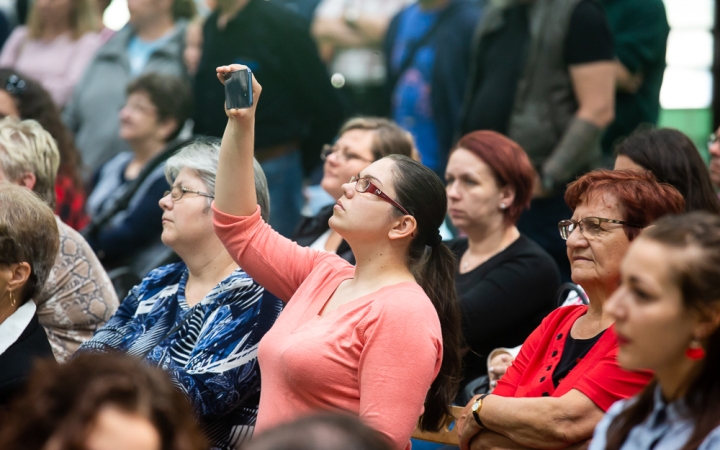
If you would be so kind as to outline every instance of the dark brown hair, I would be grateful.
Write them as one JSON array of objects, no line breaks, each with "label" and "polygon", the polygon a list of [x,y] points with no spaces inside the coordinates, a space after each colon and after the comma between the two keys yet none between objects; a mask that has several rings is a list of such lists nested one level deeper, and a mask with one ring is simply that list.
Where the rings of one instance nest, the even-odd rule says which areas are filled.
[{"label": "dark brown hair", "polygon": [[[653,174],[648,171],[624,170],[595,170],[584,175],[569,185],[565,194],[565,200],[570,209],[574,211],[576,207],[587,200],[588,196],[607,194],[611,195],[619,201],[624,215],[623,220],[641,227],[645,227],[664,215],[673,214],[679,214],[683,212],[685,201],[677,189],[667,183],[659,183]],[[631,242],[641,233],[642,228],[624,226],[624,231]]]},{"label": "dark brown hair", "polygon": [[165,140],[169,142],[176,138],[182,130],[185,123],[192,113],[192,94],[189,84],[179,77],[156,73],[149,73],[139,77],[129,84],[126,91],[127,95],[140,92],[145,93],[156,108],[159,121],[165,121],[169,119],[176,120],[176,129]]},{"label": "dark brown hair", "polygon": [[139,359],[120,353],[82,353],[66,364],[59,365],[52,361],[44,361],[37,364],[30,377],[26,393],[15,401],[3,423],[0,439],[0,447],[4,450],[43,450],[50,439],[59,443],[56,450],[85,450],[85,442],[92,425],[101,409],[106,406],[113,406],[131,414],[141,415],[154,426],[160,437],[162,450],[196,450],[207,449],[208,445],[194,421],[190,406],[182,393],[175,388],[166,373],[157,368],[149,367]]},{"label": "dark brown hair", "polygon": [[[720,301],[720,217],[706,212],[693,212],[688,214],[663,218],[641,235],[641,239],[649,239],[668,247],[683,250],[688,249],[680,259],[672,264],[673,280],[680,288],[685,308],[702,310]],[[693,379],[686,382],[688,389],[683,399],[687,407],[688,417],[694,425],[694,430],[682,450],[696,450],[711,431],[720,425],[720,332],[719,327],[707,339],[704,346],[706,355],[698,371],[693,374]],[[608,429],[606,449],[619,450],[634,427],[645,421],[654,408],[654,392],[658,382],[652,382],[614,420]]]},{"label": "dark brown hair", "polygon": [[534,180],[536,173],[526,153],[517,143],[494,131],[475,131],[462,137],[453,150],[461,148],[471,152],[489,166],[493,173],[498,186],[502,187],[510,185],[515,191],[514,202],[504,211],[506,222],[515,224],[525,208],[529,207],[532,197]]},{"label": "dark brown hair", "polygon": [[23,262],[27,262],[31,268],[31,274],[22,290],[20,299],[22,303],[31,300],[43,287],[55,262],[60,243],[58,227],[52,210],[35,193],[24,187],[4,182],[0,187],[0,264],[9,265]]},{"label": "dark brown hair", "polygon": [[263,433],[255,438],[248,444],[242,447],[243,450],[391,450],[391,446],[388,440],[378,432],[365,425],[356,417],[338,413],[322,413],[301,418],[293,422],[282,424]]},{"label": "dark brown hair", "polygon": [[74,144],[72,133],[66,128],[61,119],[59,111],[48,92],[37,81],[11,69],[0,69],[0,89],[5,90],[9,79],[13,74],[25,82],[25,87],[13,93],[6,91],[14,99],[22,120],[32,119],[38,122],[56,141],[60,155],[60,165],[58,173],[72,180],[74,187],[78,189],[83,189],[83,183],[80,175],[81,161],[80,155]]},{"label": "dark brown hair", "polygon": [[659,182],[671,184],[681,193],[685,200],[685,212],[703,210],[720,215],[720,201],[712,186],[708,170],[693,142],[683,133],[674,129],[662,128],[637,131],[619,144],[616,148],[616,154],[626,156],[634,162],[653,173]]},{"label": "dark brown hair", "polygon": [[388,156],[395,164],[395,172],[394,185],[398,202],[412,214],[417,223],[417,234],[410,244],[407,264],[413,269],[418,282],[432,302],[437,312],[441,325],[443,344],[443,355],[442,364],[438,375],[432,384],[425,400],[425,411],[420,420],[420,427],[425,430],[437,431],[450,416],[449,405],[454,400],[457,390],[461,367],[460,351],[462,344],[462,335],[459,309],[455,284],[455,275],[457,271],[457,262],[454,255],[447,246],[441,243],[427,249],[437,238],[447,210],[447,199],[444,185],[440,179],[431,169],[408,157],[399,155]]}]

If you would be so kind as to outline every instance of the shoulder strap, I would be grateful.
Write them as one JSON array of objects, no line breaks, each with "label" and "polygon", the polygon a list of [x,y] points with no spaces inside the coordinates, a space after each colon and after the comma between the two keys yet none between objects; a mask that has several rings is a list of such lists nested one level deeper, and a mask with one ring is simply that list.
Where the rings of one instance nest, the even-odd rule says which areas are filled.
[{"label": "shoulder strap", "polygon": [[143,183],[153,171],[168,159],[180,148],[186,144],[189,140],[176,140],[171,143],[163,152],[147,163],[140,172],[137,178],[130,183],[126,190],[116,201],[114,205],[103,213],[93,218],[91,222],[82,232],[83,237],[94,237],[118,212],[126,209],[134,195]]},{"label": "shoulder strap", "polygon": [[388,75],[390,91],[394,90],[395,86],[404,72],[409,69],[417,53],[433,36],[437,31],[442,23],[446,21],[458,7],[460,3],[452,3],[441,13],[435,22],[420,39],[409,43],[406,55],[397,71],[388,70]]}]

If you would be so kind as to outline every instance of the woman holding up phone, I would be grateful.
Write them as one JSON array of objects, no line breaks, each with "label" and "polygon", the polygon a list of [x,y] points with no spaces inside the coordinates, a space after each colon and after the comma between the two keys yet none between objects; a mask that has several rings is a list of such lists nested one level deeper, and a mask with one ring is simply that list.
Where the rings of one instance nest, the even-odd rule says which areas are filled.
[{"label": "woman holding up phone", "polygon": [[[237,263],[252,277],[287,304],[283,312],[259,345],[258,355],[262,376],[262,388],[256,428],[257,433],[319,410],[340,410],[356,414],[366,423],[384,434],[397,450],[408,448],[411,434],[420,415],[423,429],[439,429],[455,393],[460,366],[459,345],[460,325],[454,284],[455,262],[450,250],[442,244],[438,231],[446,212],[445,186],[431,170],[406,157],[394,155],[376,161],[343,186],[343,192],[328,223],[351,247],[358,263],[354,267],[337,255],[301,247],[277,233],[261,219],[256,202],[252,169],[255,111],[262,87],[253,79],[252,86],[255,103],[250,108],[227,110],[228,122],[222,142],[213,211],[216,232]],[[222,82],[226,73],[245,69],[244,65],[218,67],[218,77]]]}]

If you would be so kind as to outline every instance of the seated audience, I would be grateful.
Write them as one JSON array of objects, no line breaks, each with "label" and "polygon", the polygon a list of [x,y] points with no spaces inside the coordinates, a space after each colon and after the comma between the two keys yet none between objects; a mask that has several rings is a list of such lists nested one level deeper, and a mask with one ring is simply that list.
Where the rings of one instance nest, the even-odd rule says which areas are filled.
[{"label": "seated audience", "polygon": [[0,117],[14,116],[24,120],[30,119],[35,120],[50,134],[56,142],[60,155],[60,164],[55,184],[56,203],[55,212],[61,219],[65,223],[76,230],[82,229],[88,222],[85,206],[86,197],[81,176],[81,162],[79,153],[75,147],[72,135],[62,122],[58,108],[54,105],[49,94],[38,82],[10,69],[0,69]]},{"label": "seated audience", "polygon": [[[59,234],[52,211],[36,196],[24,188],[2,183],[0,189],[0,414],[14,396],[21,390],[35,360],[39,358],[54,360],[52,351],[44,330],[39,323],[33,298],[38,294],[47,279],[59,247]],[[0,425],[5,425],[4,417]]]},{"label": "seated audience", "polygon": [[102,43],[98,32],[100,25],[97,21],[95,0],[69,0],[65,1],[37,0],[32,5],[27,26],[19,26],[12,32],[0,54],[0,67],[11,68],[21,72],[39,81],[50,94],[58,109],[62,109],[69,100],[85,69]]},{"label": "seated audience", "polygon": [[586,174],[568,186],[565,199],[573,213],[572,219],[560,221],[559,228],[561,237],[567,241],[567,254],[571,264],[573,281],[583,287],[589,299],[589,305],[564,306],[553,311],[528,338],[516,358],[491,395],[485,394],[472,400],[467,406],[458,427],[462,449],[480,449],[506,446],[540,448],[563,447],[588,440],[605,411],[616,401],[634,395],[648,383],[651,375],[647,372],[630,372],[619,368],[616,359],[618,345],[612,319],[604,313],[603,307],[620,283],[620,263],[630,244],[645,227],[664,215],[681,213],[684,206],[683,197],[670,185],[658,183],[650,172],[600,170]]},{"label": "seated audience", "polygon": [[486,359],[494,348],[502,346],[512,347],[522,344],[530,334],[557,305],[557,292],[560,285],[560,274],[554,260],[538,245],[520,233],[515,224],[523,209],[527,208],[531,200],[535,172],[525,152],[514,142],[498,133],[490,131],[477,131],[462,137],[451,154],[445,173],[447,185],[448,213],[453,225],[467,236],[450,242],[448,245],[459,261],[459,270],[455,277],[467,350],[464,356],[462,385],[485,374],[487,370]]},{"label": "seated audience", "polygon": [[658,181],[671,184],[682,194],[685,200],[685,212],[703,210],[720,215],[720,201],[714,190],[707,167],[700,154],[692,141],[682,132],[672,129],[653,129],[635,133],[620,143],[616,148],[615,169],[630,169],[649,170],[654,174]]},{"label": "seated audience", "polygon": [[356,418],[342,413],[322,413],[305,417],[292,422],[280,425],[255,438],[241,450],[392,450],[390,444],[384,437],[374,430],[368,427]]},{"label": "seated audience", "polygon": [[[215,177],[218,166],[219,144],[206,142],[194,142],[166,161],[165,174],[172,187],[159,202],[162,213],[162,241],[179,255],[182,261],[153,270],[127,295],[116,314],[80,350],[120,351],[144,359],[147,363],[165,369],[176,384],[188,397],[208,438],[219,448],[235,448],[251,436],[257,412],[260,376],[256,355],[258,342],[276,318],[281,306],[280,302],[269,294],[235,263],[213,231],[213,218],[210,205],[215,193]],[[251,189],[256,193],[263,215],[267,217],[269,202],[266,179],[258,163],[254,163],[255,183]]]},{"label": "seated audience", "polygon": [[617,359],[620,366],[628,370],[649,369],[655,373],[654,379],[637,397],[616,403],[596,428],[590,448],[594,450],[669,449],[689,449],[708,450],[720,447],[720,336],[720,217],[705,212],[694,212],[686,215],[664,218],[642,234],[630,248],[622,264],[622,284],[605,306],[608,314],[614,320],[619,342]]},{"label": "seated audience", "polygon": [[[321,156],[324,161],[324,174],[320,186],[336,200],[343,196],[343,185],[374,162],[390,154],[413,155],[414,145],[412,137],[393,122],[379,118],[354,118],[346,122],[339,131],[339,137],[333,146],[327,145],[323,148]],[[315,217],[303,218],[292,239],[302,246],[337,254],[352,264],[356,261],[349,246],[338,233],[330,228],[328,221],[333,214],[335,203],[321,209]]]},{"label": "seated audience", "polygon": [[144,74],[155,72],[185,78],[187,74],[183,61],[186,21],[195,16],[195,5],[193,0],[128,1],[129,23],[100,48],[84,73],[80,82],[82,89],[77,89],[63,114],[64,121],[75,134],[77,146],[88,171],[84,176],[89,179],[102,164],[121,152],[129,150],[128,145],[119,136],[120,123],[117,113],[123,106],[126,100],[126,88],[132,80]]},{"label": "seated audience", "polygon": [[161,370],[147,366],[135,358],[117,354],[83,354],[65,364],[57,365],[46,363],[37,366],[30,377],[28,391],[15,404],[7,417],[0,425],[0,448],[7,450],[48,450],[59,449],[116,450],[206,450],[208,446],[193,419],[189,403]]},{"label": "seated audience", "polygon": [[[37,359],[50,359],[54,364],[53,354],[45,332],[38,321],[35,304],[32,300],[37,296],[48,277],[60,244],[57,226],[51,209],[34,194],[26,189],[3,182],[0,187],[0,418],[11,400],[23,387],[32,366]],[[4,417],[0,428],[7,428]]]},{"label": "seated audience", "polygon": [[[355,267],[337,255],[298,246],[272,229],[261,216],[254,193],[253,164],[255,113],[262,88],[253,78],[254,104],[251,108],[227,111],[228,120],[221,150],[213,214],[216,233],[236,261],[261,284],[287,302],[284,312],[259,345],[258,358],[262,372],[262,387],[256,427],[258,433],[320,410],[342,410],[361,418],[367,424],[387,437],[395,450],[407,449],[419,416],[421,429],[437,431],[449,415],[449,404],[455,396],[460,367],[460,323],[453,280],[455,261],[438,232],[447,211],[443,183],[430,169],[404,155],[391,155],[375,162],[343,185],[343,195],[335,206],[329,225],[349,244],[358,262]],[[218,77],[222,82],[224,74],[245,67],[240,65],[218,67]]]},{"label": "seated audience", "polygon": [[[55,255],[55,261],[46,283],[33,298],[37,306],[40,323],[44,326],[56,358],[62,362],[68,359],[82,343],[89,339],[95,331],[107,321],[118,308],[118,299],[108,276],[90,247],[81,235],[64,223],[56,215],[56,221],[60,236],[60,246]],[[9,117],[0,121],[0,178],[33,190],[51,208],[55,202],[55,177],[58,169],[59,153],[54,140],[37,122],[30,120],[22,121]]]},{"label": "seated audience", "polygon": [[168,187],[164,174],[164,162],[177,148],[176,139],[191,111],[191,95],[189,86],[184,80],[174,77],[152,73],[137,78],[127,89],[127,102],[120,112],[120,136],[129,144],[131,151],[119,153],[101,167],[95,179],[94,188],[87,201],[87,209],[92,222],[84,234],[106,268],[121,266],[154,249],[153,244],[158,244],[162,228],[161,220],[162,212],[156,204]]}]

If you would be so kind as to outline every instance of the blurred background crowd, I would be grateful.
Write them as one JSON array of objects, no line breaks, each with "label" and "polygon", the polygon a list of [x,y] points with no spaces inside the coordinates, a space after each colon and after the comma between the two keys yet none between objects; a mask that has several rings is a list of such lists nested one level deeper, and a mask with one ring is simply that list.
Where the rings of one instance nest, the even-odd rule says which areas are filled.
[{"label": "blurred background crowd", "polygon": [[[36,192],[42,204],[14,189],[0,195],[0,264],[12,268],[0,284],[0,405],[8,405],[21,391],[36,355],[70,365],[43,367],[52,377],[31,377],[26,402],[4,444],[31,439],[33,423],[46,423],[46,437],[88,428],[86,423],[62,424],[63,414],[42,404],[93,399],[82,420],[108,419],[106,434],[82,439],[112,442],[119,422],[109,403],[144,416],[173,448],[235,448],[249,439],[257,409],[259,371],[235,362],[250,354],[281,312],[283,303],[239,268],[213,231],[211,211],[221,140],[226,132],[225,93],[214,69],[231,63],[248,66],[264,89],[256,114],[254,141],[256,194],[263,217],[276,231],[303,246],[335,254],[355,265],[351,246],[327,224],[350,179],[384,156],[404,155],[422,163],[445,181],[449,211],[439,233],[460,263],[455,275],[464,339],[462,379],[455,403],[462,406],[496,387],[510,365],[531,365],[527,338],[557,306],[583,304],[600,315],[620,282],[620,263],[637,232],[665,215],[699,211],[720,215],[720,97],[714,0],[0,0],[0,179]],[[597,273],[588,274],[574,266],[575,228],[597,236],[608,223],[624,224],[622,243],[597,245]],[[602,336],[609,323],[581,334],[587,337],[547,380],[554,390]],[[163,369],[191,402],[191,412],[160,372],[143,372],[123,357],[93,360],[88,350],[117,351],[140,357]],[[616,401],[636,394],[649,378],[641,375],[605,389],[614,395],[586,395],[605,412]],[[316,425],[368,437],[367,448],[381,448],[359,424],[322,416],[317,422],[286,429],[288,435]],[[57,390],[90,374],[99,381],[58,397]],[[617,201],[612,210],[593,203],[587,193],[597,189]],[[147,441],[129,442],[127,448],[151,448],[158,436],[148,431]],[[249,448],[285,448],[266,439]],[[190,414],[198,415],[201,431],[185,423]],[[647,180],[624,171],[650,171]],[[511,438],[516,435],[498,425],[498,433]],[[608,377],[617,365],[595,375]],[[579,215],[603,220],[583,222]]]}]

